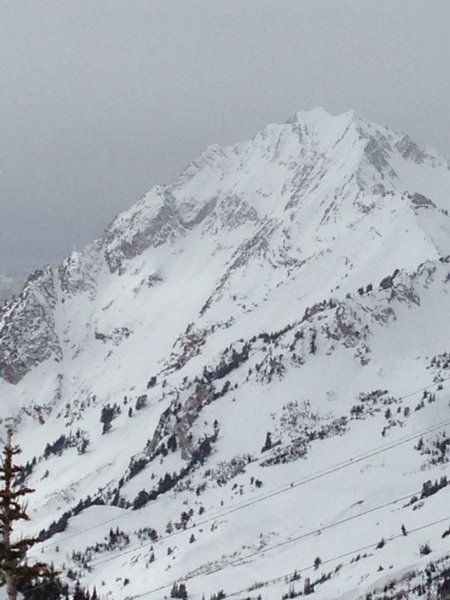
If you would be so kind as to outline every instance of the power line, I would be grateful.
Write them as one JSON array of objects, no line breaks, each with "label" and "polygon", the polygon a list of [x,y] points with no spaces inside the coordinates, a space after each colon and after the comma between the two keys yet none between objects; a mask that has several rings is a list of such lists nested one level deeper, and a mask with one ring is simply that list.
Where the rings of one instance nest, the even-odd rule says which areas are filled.
[{"label": "power line", "polygon": [[413,435],[405,437],[398,441],[355,458],[351,458],[346,461],[324,471],[312,475],[296,482],[292,482],[276,490],[268,492],[264,495],[209,517],[184,529],[178,530],[170,534],[161,537],[157,540],[144,544],[134,545],[107,558],[92,563],[91,567],[96,567],[107,562],[111,559],[119,558],[123,556],[151,546],[157,542],[161,542],[190,530],[200,527],[222,517],[226,516],[282,494],[337,472],[349,466],[357,464],[362,461],[405,444],[426,434],[441,429],[443,426],[450,425],[450,419],[438,425],[421,431]]},{"label": "power line", "polygon": [[[450,424],[450,419],[439,424],[420,431],[412,435],[406,436],[395,442],[385,445],[366,453],[352,457],[327,469],[322,469],[311,475],[294,482],[289,483],[273,490],[267,492],[240,505],[216,513],[203,520],[196,523],[186,528],[161,537],[156,542],[160,542],[175,536],[182,534],[186,531],[208,524],[217,519],[239,511],[308,483],[312,482],[343,469],[395,448]],[[155,542],[150,542],[146,544],[136,544],[131,547],[105,559],[92,563],[93,568],[109,561],[145,548],[152,546]],[[122,517],[118,516],[104,523],[111,522]],[[86,530],[80,533],[73,534],[73,537],[83,534]],[[90,529],[95,529],[101,525],[98,524]]]},{"label": "power line", "polygon": [[[424,430],[402,441],[382,446],[375,450],[373,454],[367,455],[359,455],[336,464],[331,467],[319,470],[307,477],[281,486],[270,491],[263,492],[261,495],[240,505],[222,511],[218,510],[206,519],[188,527],[183,530],[176,531],[160,538],[156,541],[160,541],[179,534],[183,532],[209,523],[214,520],[248,507],[258,502],[263,501],[284,492],[315,480],[334,472],[339,469],[347,467],[367,459],[378,453],[383,452],[421,436],[434,431],[436,427],[434,427],[430,430]],[[72,534],[64,538],[64,542],[77,537],[102,526],[124,518],[124,515],[117,515],[117,516],[92,526],[80,532]],[[398,397],[398,400],[402,400],[450,380],[450,377],[448,377]],[[45,545],[39,549],[41,552],[53,546],[59,545],[59,542],[52,542]],[[450,424],[450,419],[437,426],[438,429]],[[138,549],[146,546],[136,545],[132,548]],[[261,459],[256,463],[260,463],[267,459]],[[128,549],[130,552],[135,550]]]},{"label": "power line", "polygon": [[[217,573],[231,566],[235,566],[253,557],[273,550],[283,545],[297,541],[297,539],[292,539],[275,545],[271,547],[267,547],[253,553],[230,562],[225,565],[220,566],[213,570],[205,574],[198,574],[182,578],[183,581],[189,581],[201,576],[207,576]],[[352,555],[369,549],[374,547],[379,540],[365,546],[357,548],[326,560],[321,563],[323,565]],[[288,577],[314,567],[314,563],[273,579],[264,582],[264,586],[281,581]],[[445,517],[410,530],[409,533],[413,533],[436,525],[448,521],[450,515]],[[173,584],[169,584],[132,596],[132,600],[144,597],[169,588]],[[227,595],[227,597],[232,597],[250,591],[248,587]],[[392,541],[398,538],[404,537],[402,533],[390,537],[385,541]]]},{"label": "power line", "polygon": [[[321,565],[328,564],[336,560],[339,560],[347,557],[355,553],[361,552],[372,548],[378,542],[373,542],[372,544],[347,552],[338,556],[333,557],[321,562]],[[296,573],[300,573],[305,570],[309,570],[315,566],[314,563],[289,573],[267,581],[263,582],[264,587],[265,586],[272,583],[276,583],[286,579],[286,577],[292,576]],[[408,534],[410,534],[447,521],[450,517],[450,515],[443,518],[432,522],[409,530]],[[248,587],[227,595],[227,597],[231,597],[250,591]],[[396,534],[386,539],[387,542],[404,537],[403,533]]]},{"label": "power line", "polygon": [[[221,517],[238,511],[270,498],[311,482],[331,474],[342,469],[397,447],[450,424],[450,419],[430,427],[426,428],[412,435],[406,436],[396,441],[378,448],[370,452],[350,458],[330,468],[320,470],[307,477],[266,493],[241,505],[221,512],[186,528],[160,538],[156,542],[160,542],[191,529],[199,527]],[[208,573],[205,575],[213,574],[230,566],[234,566],[257,555],[266,553],[282,546],[293,543],[305,538],[369,514],[410,498],[421,492],[415,492],[349,517],[279,543],[270,547],[266,547],[251,554],[231,562]],[[144,549],[155,542],[147,544],[131,548],[90,565],[92,567],[96,567],[119,558],[124,555]],[[76,534],[67,537],[63,541],[83,534],[87,531],[95,529],[103,525],[122,518],[122,515],[115,517]],[[413,395],[450,379],[450,377],[441,381],[398,398],[402,399]],[[169,584],[132,597],[137,598],[166,589],[173,584]],[[361,549],[357,549],[339,557],[335,557],[321,563],[324,564],[362,550],[372,547],[373,543]],[[449,516],[438,521],[410,530],[411,533],[447,520]],[[195,575],[183,579],[187,581],[201,575]],[[241,593],[247,590],[243,590],[228,595],[231,596]],[[392,540],[402,536],[401,534],[387,539]],[[56,542],[43,547],[44,549],[58,543]],[[44,587],[49,584],[43,584],[35,588]],[[303,570],[311,567],[304,567]]]},{"label": "power line", "polygon": [[[183,581],[189,581],[197,578],[201,576],[208,576],[221,571],[231,566],[237,566],[247,560],[256,556],[270,552],[278,548],[298,541],[315,534],[368,514],[410,498],[411,494],[406,496],[401,497],[358,514],[327,525],[323,527],[268,547],[263,548],[252,553],[229,562],[225,565],[220,566],[209,572],[204,574],[200,573],[182,578]],[[370,544],[352,550],[337,556],[328,559],[321,562],[322,565],[344,558],[371,548],[378,543],[379,539]],[[288,577],[314,567],[314,563],[272,579],[262,582],[264,587],[271,584],[284,580]],[[169,588],[174,584],[170,583],[154,589],[131,596],[132,600],[150,595]],[[416,532],[444,522],[450,519],[450,515],[443,518],[409,530],[408,534]],[[248,587],[226,595],[232,597],[250,591]],[[404,537],[403,533],[387,537],[385,541],[392,541],[399,538]],[[50,583],[43,583],[33,588],[33,590],[46,587]],[[109,562],[114,559],[111,558],[104,562]]]},{"label": "power line", "polygon": [[[411,499],[409,498],[420,493],[420,491],[416,491],[373,508],[367,510],[350,517],[347,517],[341,520],[324,526],[313,530],[291,539],[289,542],[284,542],[279,545],[283,545],[292,541],[296,541],[324,531],[341,524],[366,515],[402,501]],[[110,561],[123,555],[126,553],[124,552],[96,563],[91,564],[92,568]],[[127,550],[131,551],[136,551],[145,547],[146,546],[139,546],[141,547]],[[172,536],[173,535],[169,535],[167,536],[156,541],[163,541]],[[187,530],[183,530],[176,533],[183,533]]]}]

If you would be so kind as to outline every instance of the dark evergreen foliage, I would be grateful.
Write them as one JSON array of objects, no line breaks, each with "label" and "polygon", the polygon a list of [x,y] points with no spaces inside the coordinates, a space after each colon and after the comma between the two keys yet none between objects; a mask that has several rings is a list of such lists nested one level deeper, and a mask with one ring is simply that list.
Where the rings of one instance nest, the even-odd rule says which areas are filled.
[{"label": "dark evergreen foliage", "polygon": [[271,433],[267,431],[265,443],[261,450],[263,452],[264,452],[271,449],[272,448],[272,444]]},{"label": "dark evergreen foliage", "polygon": [[210,600],[222,600],[227,597],[223,590],[220,590],[220,591],[210,597]]},{"label": "dark evergreen foliage", "polygon": [[157,378],[156,376],[152,376],[148,382],[147,385],[147,389],[150,389],[155,386],[157,382]]},{"label": "dark evergreen foliage", "polygon": [[64,512],[57,521],[53,521],[47,529],[41,530],[38,536],[38,541],[44,541],[57,533],[65,531],[70,518],[78,514],[87,508],[93,505],[104,505],[104,502],[101,498],[93,499],[88,495],[85,500],[80,500],[74,508]]},{"label": "dark evergreen foliage", "polygon": [[146,394],[142,394],[144,395],[141,395],[137,398],[135,406],[136,411],[138,411],[146,407],[147,406],[148,398]]},{"label": "dark evergreen foliage", "polygon": [[120,407],[116,403],[111,406],[108,402],[102,409],[101,413],[100,420],[103,425],[102,433],[104,434],[110,431],[111,429],[113,419],[120,413]]},{"label": "dark evergreen foliage", "polygon": [[434,485],[430,479],[423,484],[420,499],[426,498],[436,493],[447,486],[449,482],[445,475],[440,478],[440,480],[435,480]]},{"label": "dark evergreen foliage", "polygon": [[177,598],[184,599],[188,598],[188,594],[187,592],[186,585],[183,583],[177,584],[176,581],[173,585],[172,589],[170,594],[171,598]]},{"label": "dark evergreen foliage", "polygon": [[419,552],[420,556],[424,556],[430,554],[432,551],[429,544],[427,543],[426,543],[419,546]]},{"label": "dark evergreen foliage", "polygon": [[17,485],[17,474],[21,473],[24,468],[13,463],[14,456],[21,452],[20,448],[12,444],[12,432],[8,431],[7,441],[3,450],[3,458],[0,468],[0,479],[2,483],[0,490],[0,521],[2,525],[0,537],[0,585],[5,585],[8,597],[14,600],[17,596],[17,591],[41,581],[44,577],[49,580],[53,579],[56,574],[52,568],[42,562],[30,564],[26,560],[28,550],[35,545],[38,540],[34,538],[21,538],[17,541],[12,541],[13,527],[17,521],[29,520],[23,501],[24,497],[35,490]]},{"label": "dark evergreen foliage", "polygon": [[73,447],[77,448],[79,454],[84,454],[89,444],[89,440],[87,432],[78,429],[75,434],[70,433],[67,437],[64,433],[54,442],[51,444],[47,443],[44,453],[44,458],[47,459],[52,455],[60,456],[64,450]]},{"label": "dark evergreen foliage", "polygon": [[63,584],[58,578],[49,579],[44,577],[39,583],[28,584],[21,587],[21,592],[23,596],[24,600],[59,600],[62,598],[69,598],[69,589],[67,584]]}]

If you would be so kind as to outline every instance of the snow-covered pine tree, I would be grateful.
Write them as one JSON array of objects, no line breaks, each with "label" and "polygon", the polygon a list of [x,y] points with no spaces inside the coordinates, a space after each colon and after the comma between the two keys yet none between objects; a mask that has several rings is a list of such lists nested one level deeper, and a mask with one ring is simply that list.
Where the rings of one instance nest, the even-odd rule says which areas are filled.
[{"label": "snow-covered pine tree", "polygon": [[0,489],[0,520],[1,524],[0,539],[0,585],[5,585],[9,600],[16,600],[18,592],[21,588],[25,588],[37,580],[41,582],[43,578],[51,580],[55,575],[53,569],[43,562],[37,562],[29,565],[26,560],[27,552],[38,540],[34,538],[22,538],[17,541],[13,541],[13,527],[16,522],[22,520],[29,520],[22,498],[35,490],[17,484],[17,475],[23,471],[24,467],[14,464],[13,457],[21,452],[20,448],[12,444],[12,431],[8,430],[7,440],[3,450],[3,459],[0,465],[0,478],[2,485]]}]

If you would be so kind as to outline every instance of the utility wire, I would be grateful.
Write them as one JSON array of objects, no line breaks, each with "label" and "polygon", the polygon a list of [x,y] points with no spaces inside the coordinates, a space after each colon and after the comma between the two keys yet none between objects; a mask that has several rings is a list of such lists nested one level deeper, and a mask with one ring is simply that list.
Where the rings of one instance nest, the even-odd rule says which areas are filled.
[{"label": "utility wire", "polygon": [[117,553],[106,559],[100,560],[92,563],[93,568],[111,560],[146,548],[163,541],[184,533],[186,531],[197,528],[210,523],[216,520],[282,494],[327,476],[372,457],[388,451],[405,444],[426,434],[441,429],[443,426],[450,425],[450,419],[436,426],[424,430],[383,447],[355,458],[351,458],[344,462],[326,470],[289,484],[285,484],[282,488],[269,492],[264,495],[211,516],[188,527],[173,532],[165,536],[160,537],[156,540],[145,544],[138,544]]},{"label": "utility wire", "polygon": [[[207,524],[214,520],[250,506],[258,502],[268,499],[281,493],[318,479],[331,473],[371,457],[378,453],[380,453],[407,442],[445,426],[450,424],[450,419],[435,427],[424,430],[406,439],[380,447],[368,455],[359,455],[336,464],[331,467],[319,470],[309,476],[296,481],[285,484],[270,491],[264,492],[255,498],[233,508],[222,511],[218,509],[207,517],[208,518],[186,528],[191,529]],[[64,542],[106,525],[124,518],[124,514],[121,514],[87,528],[80,532],[69,535],[64,538]],[[450,377],[448,377],[408,393],[397,398],[402,400],[450,380]],[[40,552],[54,546],[59,545],[60,542],[52,542],[39,548]],[[180,530],[156,540],[160,541],[179,534],[187,530]],[[254,462],[260,463],[267,459],[264,458]],[[135,548],[143,547],[140,545]]]},{"label": "utility wire", "polygon": [[[300,574],[303,570],[308,570],[316,566],[313,564],[302,567],[302,568],[267,581],[262,582],[264,587],[273,583],[277,583],[284,580],[288,577],[292,577],[296,573]],[[355,553],[361,552],[372,548],[377,542],[371,544],[345,553],[338,556],[333,557],[321,562],[321,565],[328,564],[332,562],[349,556]],[[450,515],[443,518],[432,522],[409,530],[408,534],[416,532],[447,521],[450,517]],[[232,597],[250,591],[247,586],[247,588],[228,594],[227,597]],[[404,534],[400,533],[401,534],[396,534],[386,539],[387,543],[396,539],[404,537]]]},{"label": "utility wire", "polygon": [[[439,429],[450,424],[450,419],[438,424],[364,454],[350,458],[332,467],[315,473],[296,482],[292,482],[239,506],[221,512],[202,521],[163,537],[155,541],[160,542],[191,529],[199,527],[212,521],[288,491],[297,487],[318,479],[379,454],[395,448],[421,436]],[[230,562],[206,574],[209,575],[220,571],[230,566],[235,566],[253,557],[292,543],[342,524],[364,516],[410,498],[421,493],[417,491],[354,515],[326,525],[322,527],[284,541],[273,546],[269,546]],[[90,565],[92,567],[96,567],[119,558],[124,555],[141,550],[155,542],[144,545],[140,545],[114,555]],[[122,514],[76,534],[66,537],[63,541],[83,534],[87,531],[96,529],[101,526],[121,518]],[[371,547],[375,544],[371,544],[363,548],[354,550],[343,555],[329,559],[321,564],[325,564]],[[141,594],[131,597],[138,598],[169,588],[173,584],[169,584]],[[432,523],[410,530],[411,533],[445,521],[450,517],[446,517]],[[398,399],[402,399],[428,389],[432,386],[425,386]],[[227,595],[232,596],[245,592],[248,588]],[[449,377],[431,385],[438,385],[450,379]],[[196,578],[201,574],[184,578],[185,581]],[[392,540],[403,536],[399,534],[387,539]],[[34,587],[34,589],[46,587],[48,583]],[[47,544],[43,549],[58,543]],[[284,579],[288,574],[282,576],[276,580]],[[304,570],[310,568],[315,565],[301,568]],[[264,583],[265,586],[273,580]]]},{"label": "utility wire", "polygon": [[[450,419],[411,435],[406,436],[396,441],[377,448],[372,451],[361,454],[336,464],[331,467],[320,470],[296,481],[285,484],[278,488],[265,492],[259,496],[231,508],[221,511],[217,511],[203,520],[189,526],[184,529],[177,530],[165,536],[160,537],[154,542],[150,542],[146,544],[136,544],[129,548],[113,555],[109,558],[97,561],[91,566],[98,566],[110,560],[151,546],[156,542],[160,542],[183,533],[188,530],[194,529],[210,523],[216,520],[254,505],[258,503],[274,497],[306,484],[322,478],[348,467],[395,448],[441,428],[450,425]],[[87,531],[96,529],[101,526],[115,521],[123,517],[123,515],[119,515],[102,523],[96,525],[81,532],[75,533],[70,536],[65,537],[63,541],[83,535]],[[432,386],[428,386],[410,393],[400,399],[413,395]],[[43,547],[42,550],[57,544],[59,542],[54,542]]]},{"label": "utility wire", "polygon": [[[253,557],[275,549],[283,545],[297,541],[297,539],[292,539],[275,545],[271,547],[267,547],[230,562],[204,574],[203,573],[185,577],[181,581],[189,581],[201,576],[207,576],[221,571],[231,566],[237,566],[241,563]],[[365,546],[357,548],[321,562],[322,565],[351,556],[352,554],[359,553],[374,547],[378,541],[376,541]],[[300,568],[293,572],[285,574],[279,577],[263,582],[264,586],[284,580],[285,578],[312,568],[314,564]],[[148,596],[160,591],[170,588],[173,584],[172,583],[132,596],[131,600]],[[448,521],[450,515],[443,518],[410,530],[409,533],[413,533],[436,525]],[[225,596],[232,597],[249,591],[248,587]],[[391,541],[404,536],[400,533],[387,538],[386,541]]]}]

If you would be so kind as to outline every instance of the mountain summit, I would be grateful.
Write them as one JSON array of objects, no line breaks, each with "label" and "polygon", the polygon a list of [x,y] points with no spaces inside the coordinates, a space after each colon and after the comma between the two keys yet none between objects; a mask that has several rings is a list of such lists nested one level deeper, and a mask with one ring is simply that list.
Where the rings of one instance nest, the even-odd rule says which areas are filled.
[{"label": "mountain summit", "polygon": [[[193,599],[222,591],[242,597],[276,599],[314,592],[315,598],[380,598],[385,585],[416,599],[425,580],[433,593],[441,586],[450,562],[443,537],[449,497],[446,476],[450,444],[445,428],[450,422],[448,383],[450,322],[448,318],[450,279],[450,166],[435,151],[420,148],[408,136],[372,123],[350,111],[336,117],[317,109],[294,114],[286,123],[267,126],[250,141],[223,148],[211,146],[170,185],[157,186],[113,221],[98,240],[67,258],[58,268],[46,267],[30,275],[20,295],[5,304],[0,315],[0,382],[3,424],[14,424],[25,452],[29,484],[38,490],[30,530],[40,530],[43,550],[107,598],[162,597],[183,581]],[[437,577],[425,579],[431,557]],[[434,555],[419,551],[426,543]]]}]

